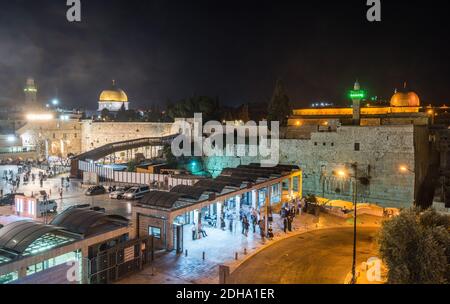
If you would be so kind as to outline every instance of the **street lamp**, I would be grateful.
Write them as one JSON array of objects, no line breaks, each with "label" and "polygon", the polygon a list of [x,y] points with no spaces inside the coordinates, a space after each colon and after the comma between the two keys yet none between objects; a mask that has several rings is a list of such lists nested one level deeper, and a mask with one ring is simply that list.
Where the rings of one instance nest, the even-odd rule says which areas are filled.
[{"label": "street lamp", "polygon": [[349,178],[353,183],[353,196],[354,218],[354,222],[353,229],[354,227],[353,249],[352,274],[352,279],[351,283],[356,285],[356,253],[357,231],[357,199],[358,191],[357,187],[358,182],[357,169],[358,164],[356,162],[352,164],[351,165],[351,166],[354,172],[354,175],[349,175],[346,171],[342,170],[336,171],[336,175],[341,178]]},{"label": "street lamp", "polygon": [[405,165],[400,165],[399,170],[400,172],[404,173],[408,173],[408,172],[412,173],[416,173],[413,170],[409,169],[409,167]]}]

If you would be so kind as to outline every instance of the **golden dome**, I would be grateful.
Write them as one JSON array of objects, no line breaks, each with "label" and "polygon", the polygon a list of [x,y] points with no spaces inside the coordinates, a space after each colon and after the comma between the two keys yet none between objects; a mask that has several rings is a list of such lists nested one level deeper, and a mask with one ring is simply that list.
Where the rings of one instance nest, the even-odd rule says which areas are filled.
[{"label": "golden dome", "polygon": [[406,92],[408,93],[402,92],[398,92],[393,95],[391,99],[390,104],[392,107],[419,107],[420,105],[420,100],[418,96],[415,92]]},{"label": "golden dome", "polygon": [[390,103],[391,107],[419,107],[420,105],[420,100],[418,95],[414,92],[407,89],[407,82],[405,82],[404,85],[403,89],[400,91],[395,90],[395,93],[392,97]]},{"label": "golden dome", "polygon": [[100,94],[99,101],[102,102],[119,102],[123,103],[124,102],[128,102],[128,97],[126,93],[121,89],[115,87],[115,83],[113,80],[113,86],[111,89],[105,90]]}]

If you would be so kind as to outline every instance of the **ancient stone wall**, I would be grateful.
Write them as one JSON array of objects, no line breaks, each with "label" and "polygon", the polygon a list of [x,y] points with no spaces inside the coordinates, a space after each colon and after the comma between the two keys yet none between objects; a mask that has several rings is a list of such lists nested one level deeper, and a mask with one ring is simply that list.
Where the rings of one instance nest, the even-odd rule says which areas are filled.
[{"label": "ancient stone wall", "polygon": [[[414,201],[415,181],[414,172],[400,172],[399,167],[404,165],[414,171],[416,161],[415,148],[415,130],[413,125],[404,125],[400,126],[375,126],[357,127],[349,126],[341,127],[335,132],[316,132],[311,134],[311,139],[280,139],[280,163],[298,165],[303,171],[303,195],[314,194],[331,199],[341,199],[352,201],[353,183],[351,178],[340,178],[335,175],[338,170],[345,170],[350,176],[354,174],[351,164],[357,162],[357,176],[366,178],[368,182],[367,186],[358,182],[358,202],[364,202],[377,203],[384,206],[401,207],[410,207]],[[222,168],[233,167],[251,162],[257,162],[258,158],[214,157],[204,159],[204,165],[212,173],[217,175]],[[421,131],[420,136],[425,137],[427,133]]]},{"label": "ancient stone wall", "polygon": [[154,123],[146,122],[142,123],[134,122],[101,122],[83,121],[81,124],[81,147],[83,152],[85,152],[102,146],[111,143],[149,137],[163,137],[171,134],[172,123]]}]

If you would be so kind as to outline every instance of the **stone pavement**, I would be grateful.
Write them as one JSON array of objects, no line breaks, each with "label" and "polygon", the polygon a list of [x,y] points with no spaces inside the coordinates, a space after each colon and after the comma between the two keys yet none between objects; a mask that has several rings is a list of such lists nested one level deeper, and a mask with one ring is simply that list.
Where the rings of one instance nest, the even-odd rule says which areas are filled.
[{"label": "stone pavement", "polygon": [[[203,284],[219,284],[219,265],[227,265],[233,271],[246,260],[258,252],[279,241],[310,230],[352,226],[353,220],[348,220],[329,215],[324,213],[318,218],[308,214],[303,214],[295,219],[293,232],[283,233],[279,216],[275,215],[273,228],[275,236],[273,240],[262,240],[258,234],[249,233],[248,238],[241,234],[240,226],[233,232],[211,228],[207,228],[208,237],[200,240],[193,241],[189,239],[190,235],[185,230],[185,248],[188,252],[187,257],[185,253],[178,255],[173,252],[164,252],[158,253],[152,266],[147,268],[140,272],[118,282],[120,284],[165,284],[170,283]],[[381,218],[362,215],[358,221],[358,226],[380,226]],[[234,260],[237,252],[239,260]],[[203,252],[205,252],[205,260],[203,260]]]}]

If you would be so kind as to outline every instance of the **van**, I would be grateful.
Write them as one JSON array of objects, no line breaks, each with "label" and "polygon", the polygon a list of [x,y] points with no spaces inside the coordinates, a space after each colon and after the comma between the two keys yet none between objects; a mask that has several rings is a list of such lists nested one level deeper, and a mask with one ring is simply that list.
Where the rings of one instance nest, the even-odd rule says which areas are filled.
[{"label": "van", "polygon": [[139,199],[141,198],[146,194],[150,192],[150,187],[148,186],[137,186],[131,188],[127,191],[125,193],[123,196],[125,199],[135,200],[133,199]]},{"label": "van", "polygon": [[41,216],[45,215],[47,213],[56,213],[57,209],[57,204],[55,200],[48,200],[46,201],[38,201],[37,210],[37,214]]}]

